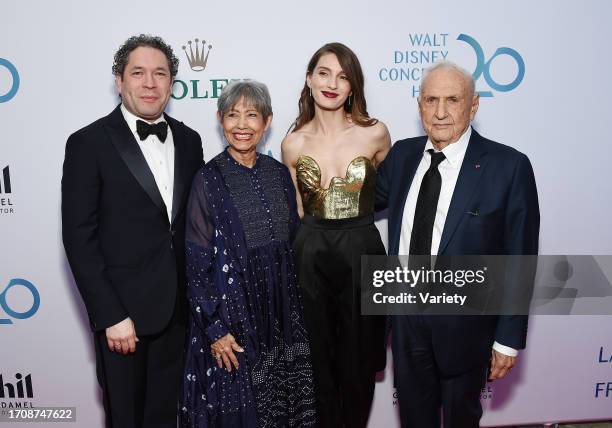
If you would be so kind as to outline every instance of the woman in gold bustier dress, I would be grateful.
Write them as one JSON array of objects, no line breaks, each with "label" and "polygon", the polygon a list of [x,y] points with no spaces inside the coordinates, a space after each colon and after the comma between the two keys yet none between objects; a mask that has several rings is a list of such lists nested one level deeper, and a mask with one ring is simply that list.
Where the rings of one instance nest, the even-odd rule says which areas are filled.
[{"label": "woman in gold bustier dress", "polygon": [[299,102],[299,114],[291,130],[282,143],[283,161],[289,168],[298,192],[297,203],[303,221],[293,246],[304,307],[304,314],[309,331],[314,375],[318,427],[366,427],[373,397],[376,372],[383,369],[385,364],[384,317],[361,316],[360,305],[360,257],[386,253],[373,219],[376,167],[385,157],[390,147],[390,136],[384,124],[368,116],[363,88],[363,75],[358,59],[349,48],[339,43],[330,43],[319,49],[308,63],[305,83]]}]

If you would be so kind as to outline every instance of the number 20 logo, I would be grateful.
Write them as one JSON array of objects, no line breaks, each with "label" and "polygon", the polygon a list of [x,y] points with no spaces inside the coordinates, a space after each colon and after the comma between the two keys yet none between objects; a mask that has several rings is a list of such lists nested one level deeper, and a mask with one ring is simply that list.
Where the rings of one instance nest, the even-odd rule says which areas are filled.
[{"label": "number 20 logo", "polygon": [[[11,279],[6,287],[0,294],[0,308],[10,317],[17,319],[26,319],[31,317],[38,311],[40,304],[40,294],[34,285],[30,282],[24,279],[17,278]],[[7,295],[10,289],[17,286],[21,286],[27,289],[30,293],[33,299],[31,307],[24,312],[18,312],[10,307],[7,301]],[[0,318],[0,325],[5,324],[12,324],[13,320],[6,318]]]},{"label": "number 20 logo", "polygon": [[10,88],[6,94],[0,94],[0,103],[8,102],[10,100],[15,96],[19,88],[20,82],[19,74],[17,70],[13,64],[4,58],[0,58],[0,67],[4,67],[9,73],[11,75],[12,81]]},{"label": "number 20 logo", "polygon": [[[476,57],[476,67],[473,73],[474,80],[477,81],[482,75],[491,89],[501,92],[507,92],[516,88],[523,80],[525,73],[525,64],[523,59],[517,51],[511,48],[505,47],[498,48],[492,56],[486,61],[483,49],[475,39],[468,35],[464,34],[460,34],[457,38],[457,40],[463,41],[470,45],[474,50]],[[498,57],[503,55],[510,56],[516,62],[517,68],[517,74],[513,81],[507,84],[499,84],[491,75],[490,68],[493,61]],[[494,97],[492,91],[479,91],[479,95],[483,97]]]}]

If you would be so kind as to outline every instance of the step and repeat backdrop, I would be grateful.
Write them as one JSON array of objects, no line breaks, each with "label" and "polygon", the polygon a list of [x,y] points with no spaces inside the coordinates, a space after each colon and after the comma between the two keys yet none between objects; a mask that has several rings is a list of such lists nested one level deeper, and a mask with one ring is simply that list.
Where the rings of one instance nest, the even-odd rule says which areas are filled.
[{"label": "step and repeat backdrop", "polygon": [[[387,124],[393,140],[422,134],[416,102],[422,71],[436,61],[451,60],[473,72],[482,101],[474,126],[482,135],[514,147],[528,155],[535,170],[542,213],[541,254],[612,254],[612,233],[609,222],[612,205],[612,138],[612,80],[609,76],[612,4],[606,1],[539,1],[491,2],[483,0],[410,2],[402,1],[336,1],[280,2],[125,1],[88,2],[23,0],[0,4],[0,235],[2,242],[0,270],[0,411],[41,406],[76,407],[77,426],[102,427],[103,414],[88,323],[62,248],[60,221],[60,184],[65,142],[70,133],[109,113],[118,103],[111,68],[114,51],[129,36],[140,33],[158,34],[171,44],[181,61],[168,112],[201,133],[206,161],[221,151],[225,143],[215,118],[216,101],[224,85],[232,79],[254,78],[267,84],[272,96],[275,119],[261,149],[280,160],[280,143],[296,115],[298,97],[304,80],[306,63],[317,48],[329,41],[341,41],[358,53],[365,75],[369,113]],[[540,316],[532,317],[527,350],[520,353],[519,365],[506,380],[488,384],[481,394],[485,410],[483,425],[493,426],[545,422],[612,419],[612,316]],[[379,375],[370,427],[399,427],[390,353],[387,372]],[[377,223],[386,239],[385,220]],[[609,295],[590,296],[605,300],[612,307]]]}]

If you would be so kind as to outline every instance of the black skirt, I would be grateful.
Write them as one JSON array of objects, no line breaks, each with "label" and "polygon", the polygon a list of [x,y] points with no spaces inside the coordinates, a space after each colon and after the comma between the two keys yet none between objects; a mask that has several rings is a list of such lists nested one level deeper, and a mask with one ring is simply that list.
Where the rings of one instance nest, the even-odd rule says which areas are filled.
[{"label": "black skirt", "polygon": [[373,215],[339,220],[327,220],[305,215],[293,245],[304,309],[305,322],[309,330],[312,356],[320,426],[362,426],[361,420],[367,420],[374,389],[375,372],[384,369],[386,357],[385,334],[385,317],[360,315],[360,263],[362,255],[385,255],[385,249],[373,219]]}]

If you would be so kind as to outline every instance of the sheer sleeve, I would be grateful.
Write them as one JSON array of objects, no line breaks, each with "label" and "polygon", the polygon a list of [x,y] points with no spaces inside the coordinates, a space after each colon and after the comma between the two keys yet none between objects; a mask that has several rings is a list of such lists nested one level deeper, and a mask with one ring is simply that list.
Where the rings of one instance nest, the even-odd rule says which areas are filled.
[{"label": "sheer sleeve", "polygon": [[196,174],[193,182],[187,208],[186,221],[186,244],[187,294],[193,322],[205,333],[209,340],[213,342],[226,335],[229,331],[219,315],[222,300],[215,279],[215,258],[217,250],[215,244],[215,237],[214,214],[207,190],[204,174],[202,170]]},{"label": "sheer sleeve", "polygon": [[289,219],[289,235],[290,243],[292,243],[296,235],[301,223],[297,208],[296,195],[296,190],[292,179],[289,170],[285,167],[282,172],[284,183],[288,197]]}]

